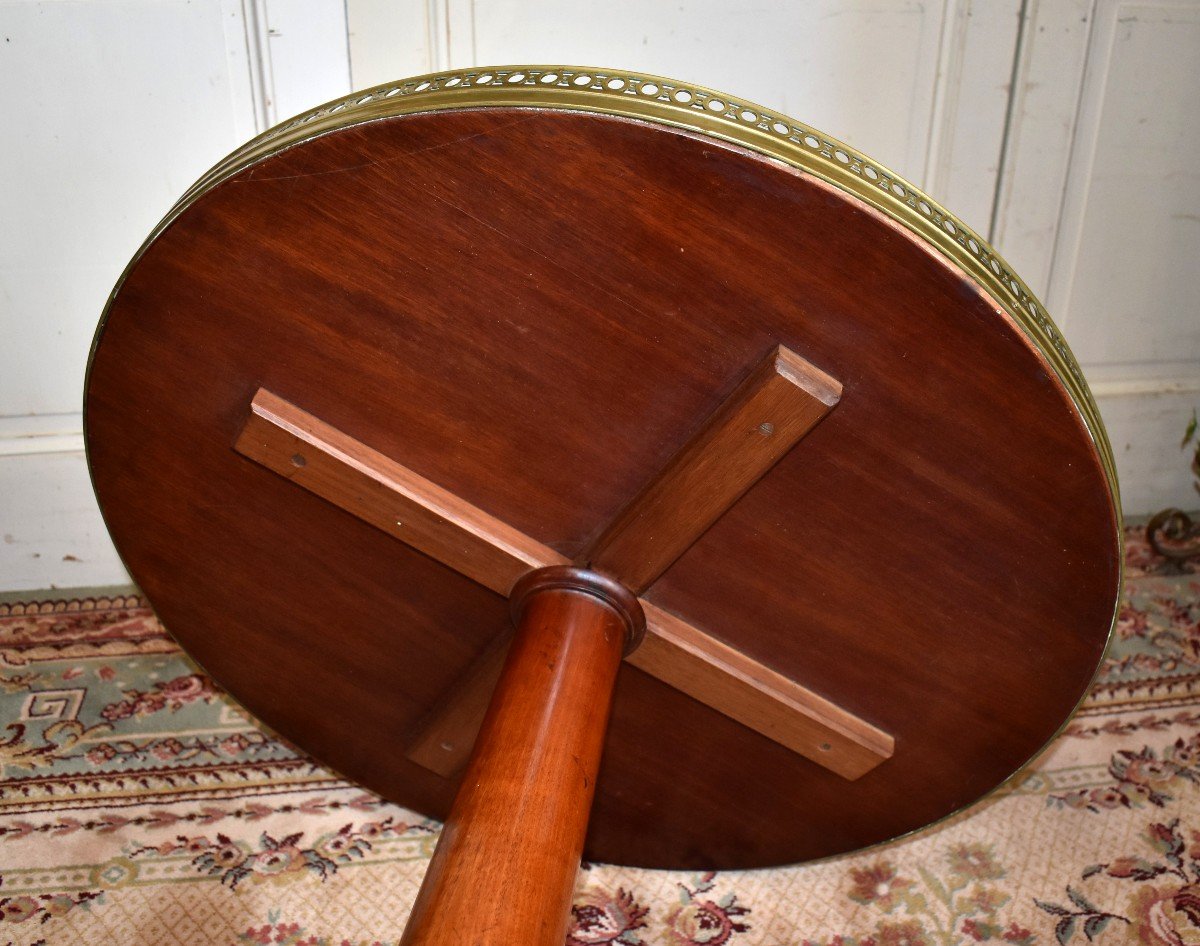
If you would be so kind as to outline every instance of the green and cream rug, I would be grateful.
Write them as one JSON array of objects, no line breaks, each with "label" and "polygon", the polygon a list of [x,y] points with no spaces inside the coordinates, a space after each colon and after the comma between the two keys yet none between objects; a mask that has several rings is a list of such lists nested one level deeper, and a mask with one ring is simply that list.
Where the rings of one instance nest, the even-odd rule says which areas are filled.
[{"label": "green and cream rug", "polygon": [[[337,778],[262,729],[189,663],[138,596],[43,597],[0,605],[0,944],[389,944],[397,941],[440,827]],[[687,874],[590,865],[580,875],[568,944],[904,946],[959,943],[1200,944],[1200,572],[1172,570],[1149,550],[1138,527],[1128,533],[1126,599],[1109,659],[1082,710],[1039,761],[992,797],[948,822],[900,843],[814,865],[766,871]]]}]

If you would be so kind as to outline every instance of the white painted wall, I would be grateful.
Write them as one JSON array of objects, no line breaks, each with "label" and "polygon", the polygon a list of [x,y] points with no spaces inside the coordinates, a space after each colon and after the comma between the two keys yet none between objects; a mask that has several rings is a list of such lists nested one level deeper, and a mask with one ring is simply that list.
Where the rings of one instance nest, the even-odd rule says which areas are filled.
[{"label": "white painted wall", "polygon": [[271,122],[350,91],[346,25],[343,0],[263,0],[111,0],[91,2],[0,2],[0,231],[0,590],[113,584],[127,581],[92,498],[82,447],[82,381],[92,334],[109,291],[146,234],[187,187],[213,163]]},{"label": "white painted wall", "polygon": [[811,0],[801,3],[773,0],[751,10],[729,0],[684,0],[666,5],[635,0],[540,2],[518,0],[348,0],[354,84],[363,88],[411,74],[469,65],[550,62],[601,66],[661,74],[721,89],[784,112],[847,141],[943,198],[969,223],[985,229],[992,211],[1021,0]]},{"label": "white painted wall", "polygon": [[201,171],[256,131],[338,94],[408,75],[473,64],[550,61],[622,67],[677,76],[755,99],[847,140],[920,184],[992,239],[1047,301],[1092,377],[1118,453],[1127,511],[1144,512],[1172,503],[1197,505],[1177,443],[1187,414],[1200,397],[1200,321],[1194,303],[1200,250],[1194,164],[1199,127],[1191,100],[1200,77],[1197,0],[1156,3],[1109,0],[772,0],[751,10],[727,0],[678,0],[674,3],[510,0],[108,0],[104,3],[0,0],[0,104],[7,119],[0,154],[0,589],[93,585],[125,580],[90,496],[81,448],[79,408],[88,343],[108,290],[151,226]]}]

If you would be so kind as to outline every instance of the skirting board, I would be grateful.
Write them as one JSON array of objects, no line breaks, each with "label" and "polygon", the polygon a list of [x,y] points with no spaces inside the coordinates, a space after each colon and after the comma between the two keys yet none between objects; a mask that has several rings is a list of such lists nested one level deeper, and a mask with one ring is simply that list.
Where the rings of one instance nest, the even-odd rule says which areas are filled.
[{"label": "skirting board", "polygon": [[1127,516],[1146,515],[1171,506],[1189,509],[1200,507],[1200,497],[1193,487],[1188,454],[1181,450],[1180,443],[1192,413],[1200,404],[1200,382],[1199,378],[1194,381],[1131,382],[1115,381],[1093,383],[1092,388],[1112,443],[1119,477],[1122,506]]},{"label": "skirting board", "polygon": [[82,451],[0,455],[0,591],[37,590],[67,587],[123,585],[130,580],[113,547],[91,489],[85,457]]}]

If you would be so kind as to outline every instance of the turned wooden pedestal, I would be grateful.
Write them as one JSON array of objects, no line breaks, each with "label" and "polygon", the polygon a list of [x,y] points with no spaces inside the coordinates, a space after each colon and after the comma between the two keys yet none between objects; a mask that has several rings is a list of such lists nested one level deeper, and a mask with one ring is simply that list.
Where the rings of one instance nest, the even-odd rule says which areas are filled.
[{"label": "turned wooden pedestal", "polygon": [[1113,625],[1120,579],[1119,517],[1113,459],[1094,401],[1062,336],[1007,262],[961,221],[880,163],[788,117],[694,84],[610,70],[523,66],[423,76],[356,94],[268,131],[218,164],[183,196],[128,266],[101,319],[86,378],[86,446],[99,503],[124,560],[172,635],[250,711],[316,758],[387,798],[447,823],[405,938],[407,943],[561,943],[578,859],[701,870],[762,867],[839,854],[914,831],[975,801],[1013,774],[1054,736],[1089,685]]},{"label": "turned wooden pedestal", "polygon": [[412,913],[403,942],[409,944],[530,944],[558,946],[565,942],[571,899],[582,853],[617,669],[623,651],[635,644],[644,630],[644,617],[635,597],[620,585],[583,569],[555,567],[532,572],[516,586],[512,598],[517,630],[457,795]]}]

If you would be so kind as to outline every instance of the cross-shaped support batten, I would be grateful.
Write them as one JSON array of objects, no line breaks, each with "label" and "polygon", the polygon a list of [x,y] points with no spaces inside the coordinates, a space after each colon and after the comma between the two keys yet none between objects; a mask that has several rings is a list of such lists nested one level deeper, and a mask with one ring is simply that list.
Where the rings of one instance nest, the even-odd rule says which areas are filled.
[{"label": "cross-shaped support batten", "polygon": [[[616,517],[575,562],[612,577],[639,596],[838,402],[842,386],[793,352],[778,346],[767,355],[656,477]],[[570,564],[564,556],[270,392],[260,388],[235,446],[238,452],[496,592],[507,596],[521,577],[536,569]],[[647,631],[641,645],[625,658],[643,670],[794,751],[847,778],[856,779],[891,756],[895,742],[886,732],[675,616],[642,599]],[[504,661],[509,635],[503,632],[426,719],[405,748],[410,759],[445,776],[455,775],[466,761]]]}]

